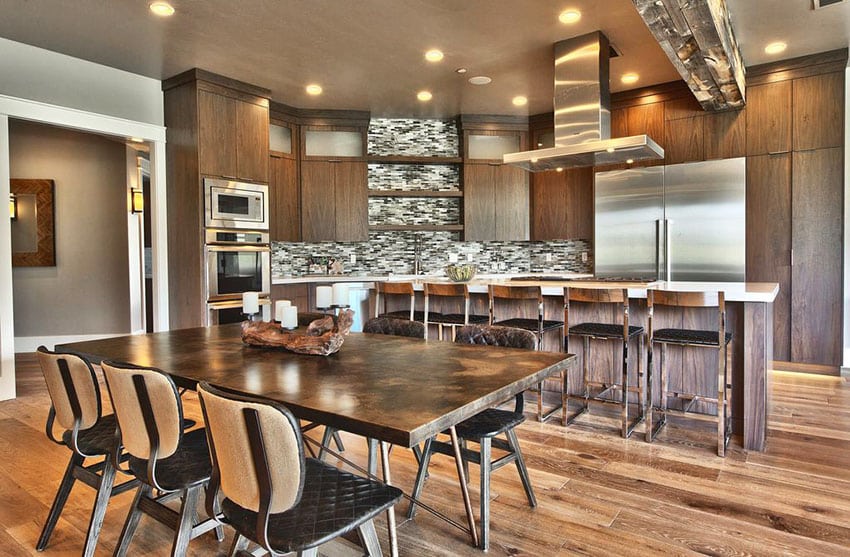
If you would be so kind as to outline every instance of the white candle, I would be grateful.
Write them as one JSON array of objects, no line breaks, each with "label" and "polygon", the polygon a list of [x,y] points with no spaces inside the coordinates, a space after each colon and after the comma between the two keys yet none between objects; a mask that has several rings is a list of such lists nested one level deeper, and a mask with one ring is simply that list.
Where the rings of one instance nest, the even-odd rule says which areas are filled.
[{"label": "white candle", "polygon": [[340,306],[347,306],[349,303],[349,285],[342,283],[335,283],[332,288],[333,292],[333,305]]},{"label": "white candle", "polygon": [[282,322],[284,313],[284,308],[292,306],[290,300],[279,300],[275,302],[275,321]]},{"label": "white candle", "polygon": [[297,311],[297,307],[291,305],[280,308],[283,310],[282,312],[281,327],[289,329],[293,329],[297,328],[298,324]]},{"label": "white candle", "polygon": [[250,315],[253,315],[259,312],[259,292],[244,292],[243,294],[242,301],[243,313]]},{"label": "white candle", "polygon": [[333,291],[332,287],[328,286],[318,286],[316,289],[316,308],[327,308],[331,307],[333,298]]}]

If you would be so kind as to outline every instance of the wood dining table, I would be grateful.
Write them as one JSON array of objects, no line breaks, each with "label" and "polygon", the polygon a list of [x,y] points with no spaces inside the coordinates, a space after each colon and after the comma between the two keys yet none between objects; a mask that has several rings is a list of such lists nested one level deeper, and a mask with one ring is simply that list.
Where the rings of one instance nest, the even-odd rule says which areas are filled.
[{"label": "wood dining table", "polygon": [[[496,406],[572,365],[574,355],[360,333],[350,333],[339,351],[329,356],[303,355],[279,349],[258,348],[242,344],[240,324],[227,325],[134,335],[57,345],[57,349],[81,354],[94,363],[110,360],[161,369],[170,375],[178,386],[193,389],[201,381],[243,393],[261,396],[285,405],[298,417],[380,441],[384,480],[389,484],[388,444],[411,448],[446,430],[450,435],[472,544],[479,545],[455,425],[485,409]],[[394,513],[388,515],[391,551],[397,555]]]}]

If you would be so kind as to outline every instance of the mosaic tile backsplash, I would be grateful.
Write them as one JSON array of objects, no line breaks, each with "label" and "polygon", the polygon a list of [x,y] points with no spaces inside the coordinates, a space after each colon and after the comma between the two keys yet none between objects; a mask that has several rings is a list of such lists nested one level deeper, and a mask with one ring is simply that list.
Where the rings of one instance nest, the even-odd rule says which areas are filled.
[{"label": "mosaic tile backsplash", "polygon": [[[462,242],[460,232],[370,231],[368,241],[345,243],[326,242],[318,243],[272,243],[272,273],[276,278],[307,275],[310,260],[342,260],[346,275],[407,274],[413,273],[415,245],[420,244],[420,268],[426,274],[441,274],[453,254],[462,262],[470,261],[478,267],[480,273],[567,272],[591,273],[593,267],[589,242],[580,239],[544,242]],[[397,119],[373,119],[370,124],[368,138],[370,155],[443,156],[457,157],[459,150],[456,121]],[[424,224],[460,224],[462,212],[462,197],[369,197],[369,224],[403,225]],[[368,186],[371,191],[460,191],[460,166],[451,164],[427,165],[407,165],[377,163],[368,165]],[[352,254],[357,263],[350,263]]]},{"label": "mosaic tile backsplash", "polygon": [[457,157],[459,152],[458,130],[455,120],[382,119],[371,119],[368,133],[368,153],[372,155],[435,156]]},{"label": "mosaic tile backsplash", "polygon": [[[421,270],[428,274],[439,274],[449,263],[449,254],[457,254],[460,262],[469,260],[478,267],[479,273],[567,272],[593,272],[589,243],[583,240],[573,240],[542,242],[461,242],[458,234],[449,232],[381,232],[371,231],[367,242],[337,243],[332,242],[312,243],[272,242],[272,273],[274,278],[307,275],[309,259],[342,259],[346,274],[409,274],[413,272],[415,239],[419,236],[421,243]],[[349,263],[352,253],[356,256],[356,264]],[[582,262],[582,253],[588,253],[587,262]]]}]

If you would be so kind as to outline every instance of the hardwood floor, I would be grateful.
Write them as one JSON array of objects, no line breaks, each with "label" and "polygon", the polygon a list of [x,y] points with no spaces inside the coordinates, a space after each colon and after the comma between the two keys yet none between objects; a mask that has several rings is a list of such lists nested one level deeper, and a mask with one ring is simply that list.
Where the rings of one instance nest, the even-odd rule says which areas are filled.
[{"label": "hardwood floor", "polygon": [[[498,471],[492,476],[491,555],[850,555],[850,387],[843,378],[772,372],[770,427],[766,453],[745,453],[735,438],[725,460],[716,456],[714,429],[709,423],[673,421],[653,445],[644,443],[641,427],[629,441],[617,436],[615,416],[596,406],[567,430],[554,421],[541,425],[530,418],[517,431],[540,506],[530,510],[513,466]],[[18,399],[0,403],[0,553],[10,556],[31,555],[70,452],[47,441],[43,429],[49,401],[43,380],[33,355],[17,355]],[[466,534],[420,510],[413,521],[405,521],[406,502],[397,509],[401,555],[483,555],[468,544]],[[94,494],[88,487],[75,487],[44,556],[80,555]],[[464,519],[452,460],[437,455],[433,460],[422,500],[462,523]],[[145,516],[133,540],[130,555],[168,555],[172,533]],[[128,492],[111,500],[98,547],[98,555],[111,555],[133,494]],[[411,451],[395,449],[391,456],[394,483],[409,493],[416,469]],[[226,555],[232,534],[229,530],[226,541],[218,545],[210,534],[191,542],[189,555]],[[347,458],[365,464],[365,441],[343,433]],[[196,398],[191,392],[184,396],[187,417],[201,420]],[[345,544],[334,544],[319,551],[327,555],[352,554]],[[472,466],[471,492],[477,516],[477,467]],[[385,520],[378,518],[378,534],[386,550]]]}]

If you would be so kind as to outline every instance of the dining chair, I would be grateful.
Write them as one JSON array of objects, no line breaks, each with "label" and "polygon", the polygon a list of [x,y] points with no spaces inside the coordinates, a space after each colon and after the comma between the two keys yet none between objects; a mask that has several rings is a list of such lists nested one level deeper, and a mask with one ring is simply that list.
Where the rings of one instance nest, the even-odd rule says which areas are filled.
[{"label": "dining chair", "polygon": [[232,553],[251,555],[246,548],[249,539],[273,555],[294,552],[305,557],[318,555],[318,546],[356,528],[362,545],[369,555],[378,557],[381,553],[373,518],[392,506],[403,496],[401,490],[383,483],[345,472],[304,455],[301,435],[296,418],[282,405],[262,399],[230,393],[201,382],[198,389],[213,465],[213,472],[206,501],[208,514],[218,514],[218,497],[223,496],[220,504],[222,519],[237,531]]},{"label": "dining chair", "polygon": [[[369,320],[363,325],[363,333],[398,336],[423,339],[425,335],[425,323],[390,317],[377,317]],[[377,472],[377,465],[378,443],[377,439],[368,438],[367,467],[368,473],[374,476]],[[322,441],[322,446],[317,457],[321,460],[325,452],[325,447],[329,446],[330,440],[338,438],[338,429],[326,425]],[[420,457],[419,447],[413,447],[413,451],[418,463]]]},{"label": "dining chair", "polygon": [[[542,289],[538,286],[515,286],[492,284],[489,287],[489,325],[511,327],[530,331],[536,336],[538,349],[541,347],[545,333],[554,331],[559,333],[560,348],[563,349],[564,335],[563,336],[564,322],[559,320],[545,319],[544,304]],[[560,389],[560,403],[549,409],[544,411],[543,396],[543,381],[528,391],[537,393],[537,420],[543,422],[555,415],[560,409],[563,413],[566,373],[560,372],[553,377],[559,381]],[[521,313],[530,314],[534,317],[524,317]],[[513,315],[503,319],[504,314]],[[504,306],[511,308],[506,310]]]},{"label": "dining chair", "polygon": [[[50,538],[76,480],[97,490],[82,553],[86,557],[94,555],[109,499],[138,485],[138,480],[132,479],[114,486],[116,471],[112,454],[115,449],[116,418],[113,414],[103,415],[100,388],[92,365],[81,356],[70,353],[52,352],[42,345],[37,350],[37,356],[48,390],[51,402],[46,424],[46,434],[52,442],[66,446],[71,452],[71,456],[36,546],[39,552],[47,548]],[[58,439],[54,434],[55,422],[64,430]],[[85,465],[86,459],[103,459],[97,462]],[[122,461],[126,459],[126,455],[120,455],[117,460]]]},{"label": "dining chair", "polygon": [[[649,443],[666,423],[668,414],[675,414],[700,420],[717,421],[717,455],[725,458],[726,448],[732,433],[729,396],[732,387],[729,383],[732,334],[726,331],[725,296],[723,292],[687,292],[665,291],[649,289],[647,293],[648,321],[648,364],[649,378],[648,387],[649,407],[646,420],[646,439]],[[704,395],[688,391],[687,385],[673,391],[669,388],[667,365],[668,346],[687,348],[713,349],[717,351],[717,363],[712,383],[717,389],[716,394]],[[657,328],[656,309],[661,306],[669,306],[682,309],[701,308],[716,309],[716,327],[710,330],[678,328]],[[656,344],[660,346],[659,363],[660,383],[660,406],[653,405],[653,389],[655,372],[654,361]],[[698,384],[697,371],[692,368],[682,370],[683,379],[690,378],[693,384]],[[699,402],[717,408],[714,414],[693,411]],[[684,405],[682,409],[672,409],[668,407],[671,398],[682,401]],[[689,361],[683,358],[685,364]]]},{"label": "dining chair", "polygon": [[[420,322],[424,321],[424,311],[415,309],[415,294],[414,287],[412,282],[391,282],[376,282],[376,298],[375,317],[387,317]],[[388,301],[391,296],[395,298],[399,298],[404,297],[408,305],[407,309],[392,311],[387,311]]]},{"label": "dining chair", "polygon": [[[160,370],[106,361],[102,365],[109,394],[119,427],[120,441],[129,455],[129,473],[139,480],[140,484],[128,514],[115,551],[116,556],[126,555],[143,512],[175,530],[172,546],[171,556],[185,556],[189,541],[215,528],[218,541],[223,541],[223,531],[214,516],[198,523],[197,510],[201,492],[206,488],[212,469],[206,434],[203,428],[184,433],[182,403],[174,383],[170,376]],[[178,498],[182,499],[179,512],[163,504]]]},{"label": "dining chair", "polygon": [[[463,464],[468,479],[468,461],[480,465],[480,495],[481,549],[487,550],[489,543],[490,491],[490,479],[492,472],[510,463],[515,464],[530,507],[536,507],[537,503],[514,428],[525,420],[522,410],[522,393],[515,396],[515,407],[513,411],[494,408],[489,408],[457,424],[456,429],[461,445]],[[458,330],[455,339],[456,343],[519,348],[537,350],[537,338],[529,331],[511,327],[467,325]],[[407,517],[411,519],[415,516],[416,501],[420,495],[426,478],[431,457],[435,452],[454,457],[454,451],[451,444],[434,438],[426,440],[421,456]],[[506,455],[492,459],[492,448],[504,451]],[[467,442],[477,443],[480,449],[476,451],[467,448]],[[496,438],[504,433],[505,439]]]}]

